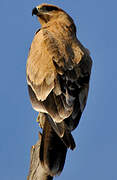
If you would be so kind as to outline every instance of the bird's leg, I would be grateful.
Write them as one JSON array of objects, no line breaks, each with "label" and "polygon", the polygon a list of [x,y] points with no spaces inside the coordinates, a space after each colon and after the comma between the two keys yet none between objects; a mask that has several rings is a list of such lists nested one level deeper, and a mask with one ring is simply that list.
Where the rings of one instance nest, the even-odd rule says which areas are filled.
[{"label": "bird's leg", "polygon": [[40,112],[39,112],[38,116],[36,121],[37,121],[41,129],[42,128],[43,129],[45,121],[45,114]]}]

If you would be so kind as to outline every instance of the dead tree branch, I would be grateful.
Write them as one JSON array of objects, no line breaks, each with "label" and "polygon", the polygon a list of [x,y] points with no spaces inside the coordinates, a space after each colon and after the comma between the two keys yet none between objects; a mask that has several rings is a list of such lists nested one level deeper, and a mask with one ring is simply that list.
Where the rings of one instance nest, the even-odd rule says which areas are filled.
[{"label": "dead tree branch", "polygon": [[35,145],[33,146],[32,146],[31,150],[30,163],[29,176],[28,174],[27,180],[53,180],[53,177],[48,174],[47,173],[43,167],[42,167],[39,157],[40,146],[41,140],[41,135],[39,132],[39,139]]}]

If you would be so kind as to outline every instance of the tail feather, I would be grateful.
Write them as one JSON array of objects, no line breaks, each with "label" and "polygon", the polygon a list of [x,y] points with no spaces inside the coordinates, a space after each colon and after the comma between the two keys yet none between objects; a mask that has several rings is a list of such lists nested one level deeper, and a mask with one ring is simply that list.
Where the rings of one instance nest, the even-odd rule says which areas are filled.
[{"label": "tail feather", "polygon": [[59,175],[63,169],[66,157],[67,149],[67,148],[63,142],[56,133],[53,129],[48,121],[49,120],[46,120],[44,126],[42,137],[40,151],[40,160],[43,166],[51,176]]}]

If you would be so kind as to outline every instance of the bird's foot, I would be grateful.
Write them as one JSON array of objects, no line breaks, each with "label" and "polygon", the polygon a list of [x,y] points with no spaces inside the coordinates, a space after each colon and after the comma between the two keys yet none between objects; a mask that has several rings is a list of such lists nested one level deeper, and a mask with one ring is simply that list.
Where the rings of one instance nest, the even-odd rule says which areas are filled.
[{"label": "bird's foot", "polygon": [[45,121],[45,114],[40,112],[38,115],[36,122],[39,124],[40,128],[42,128],[43,129]]}]

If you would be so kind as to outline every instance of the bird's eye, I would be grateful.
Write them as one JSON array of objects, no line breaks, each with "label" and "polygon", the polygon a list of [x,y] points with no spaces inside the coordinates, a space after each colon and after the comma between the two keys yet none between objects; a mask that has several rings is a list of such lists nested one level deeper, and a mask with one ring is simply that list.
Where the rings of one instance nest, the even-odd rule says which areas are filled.
[{"label": "bird's eye", "polygon": [[39,9],[45,12],[56,10],[58,10],[58,8],[53,6],[44,6]]}]

